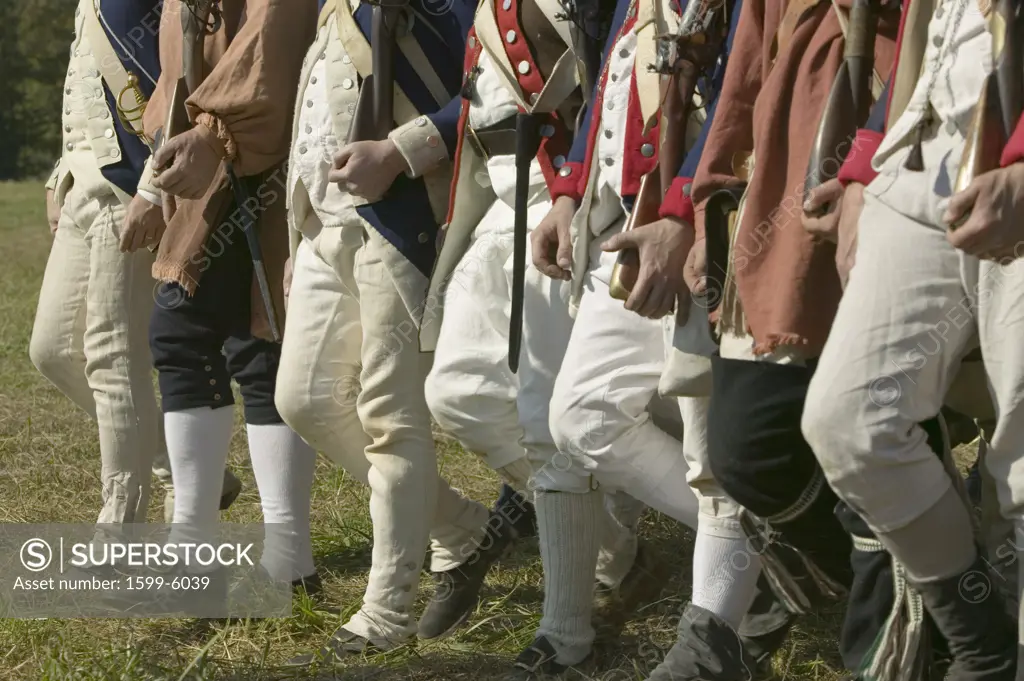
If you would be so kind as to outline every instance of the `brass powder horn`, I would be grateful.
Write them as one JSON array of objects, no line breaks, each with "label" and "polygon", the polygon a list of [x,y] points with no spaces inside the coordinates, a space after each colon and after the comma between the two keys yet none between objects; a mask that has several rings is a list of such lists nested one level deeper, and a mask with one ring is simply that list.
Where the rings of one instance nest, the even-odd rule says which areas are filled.
[{"label": "brass powder horn", "polygon": [[[117,95],[116,102],[117,114],[125,130],[145,140],[145,134],[140,123],[144,115],[147,104],[146,98],[140,87],[138,77],[133,73],[129,72],[126,86]],[[127,107],[124,102],[126,95],[130,95],[134,101]]]}]

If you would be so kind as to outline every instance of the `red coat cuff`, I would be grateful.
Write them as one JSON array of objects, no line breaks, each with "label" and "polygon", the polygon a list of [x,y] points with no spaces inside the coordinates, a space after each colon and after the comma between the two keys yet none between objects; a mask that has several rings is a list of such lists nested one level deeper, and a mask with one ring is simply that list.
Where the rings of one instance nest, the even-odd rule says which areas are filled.
[{"label": "red coat cuff", "polygon": [[549,191],[553,202],[562,196],[569,196],[578,202],[582,199],[582,192],[580,188],[583,176],[583,164],[578,162],[566,162],[561,167],[550,184]]},{"label": "red coat cuff", "polygon": [[1024,159],[1024,116],[1018,122],[1015,129],[1007,143],[1003,151],[1000,161],[1000,166],[1005,167],[1011,165]]},{"label": "red coat cuff", "polygon": [[658,215],[663,218],[670,217],[675,217],[691,225],[695,223],[695,209],[690,194],[692,186],[692,178],[676,177],[672,182],[662,202]]},{"label": "red coat cuff", "polygon": [[838,174],[839,181],[845,186],[851,183],[869,184],[879,174],[872,167],[871,162],[884,137],[883,133],[865,129],[859,129],[853,144]]}]

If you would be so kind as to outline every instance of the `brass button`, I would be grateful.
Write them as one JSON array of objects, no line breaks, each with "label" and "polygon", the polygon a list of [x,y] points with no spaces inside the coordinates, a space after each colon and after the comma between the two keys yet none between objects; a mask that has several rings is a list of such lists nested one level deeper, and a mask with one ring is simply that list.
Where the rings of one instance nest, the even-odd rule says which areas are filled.
[{"label": "brass button", "polygon": [[655,151],[654,147],[651,143],[646,143],[641,146],[641,153],[644,157],[649,158],[653,156]]},{"label": "brass button", "polygon": [[419,243],[424,244],[428,242],[429,240],[429,236],[428,234],[424,232],[425,233],[420,233],[417,238],[418,238]]},{"label": "brass button", "polygon": [[559,171],[559,176],[564,177],[569,177],[572,173],[572,166],[563,166]]}]

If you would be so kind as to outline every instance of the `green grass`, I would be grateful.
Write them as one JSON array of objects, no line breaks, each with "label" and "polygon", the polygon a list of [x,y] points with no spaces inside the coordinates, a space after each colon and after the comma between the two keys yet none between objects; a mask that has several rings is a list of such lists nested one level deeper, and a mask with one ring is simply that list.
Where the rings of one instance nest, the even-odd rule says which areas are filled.
[{"label": "green grass", "polygon": [[[296,675],[280,667],[288,657],[314,649],[359,606],[369,564],[370,534],[367,490],[321,458],[312,499],[314,548],[333,612],[298,603],[290,619],[220,625],[198,620],[0,620],[0,680],[84,681],[161,680],[378,679],[385,681],[432,679],[497,679],[513,658],[532,639],[542,603],[542,572],[535,542],[524,542],[489,575],[481,602],[468,627],[447,641],[415,645],[374,659],[358,659],[333,671]],[[28,346],[38,291],[51,240],[44,217],[43,187],[35,183],[0,183],[0,474],[0,522],[93,522],[100,504],[98,439],[92,422],[37,373],[28,360]],[[673,616],[687,599],[692,533],[666,518],[650,512],[642,523],[641,534],[673,569],[662,598],[629,623],[619,640],[601,645],[596,679],[643,679],[674,641]],[[830,681],[840,670],[836,639],[841,611],[837,606],[827,613],[802,619],[774,663],[779,679]],[[444,473],[453,484],[480,501],[492,503],[498,487],[497,478],[482,463],[439,435],[438,441]],[[243,480],[246,489],[225,517],[231,522],[258,522],[261,517],[258,496],[247,458],[240,422],[232,444],[230,464]],[[149,512],[153,521],[160,518],[161,494],[157,491]]]}]

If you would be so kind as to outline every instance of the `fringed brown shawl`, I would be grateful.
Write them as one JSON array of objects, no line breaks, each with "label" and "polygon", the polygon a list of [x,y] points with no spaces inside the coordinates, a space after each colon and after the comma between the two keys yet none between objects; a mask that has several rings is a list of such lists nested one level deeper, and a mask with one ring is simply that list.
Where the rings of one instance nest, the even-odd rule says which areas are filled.
[{"label": "fringed brown shawl", "polygon": [[[282,283],[284,265],[288,254],[284,164],[288,157],[295,99],[304,54],[316,31],[317,0],[222,0],[223,22],[218,32],[205,38],[205,79],[186,102],[190,118],[194,123],[200,114],[235,154],[231,164],[240,178],[263,174],[268,177],[260,192],[258,213],[260,241],[279,321],[284,319]],[[176,200],[176,210],[162,238],[152,273],[157,280],[181,283],[191,296],[201,284],[202,275],[221,246],[206,248],[215,229],[235,240],[244,238],[237,224],[231,226],[231,193],[223,164],[205,197],[197,201]],[[145,113],[145,129],[151,138],[164,124],[175,83],[182,74],[182,36],[180,12],[187,11],[180,0],[165,0],[160,27],[161,76]],[[254,280],[253,285],[253,334],[270,338],[264,307]]]}]

